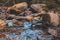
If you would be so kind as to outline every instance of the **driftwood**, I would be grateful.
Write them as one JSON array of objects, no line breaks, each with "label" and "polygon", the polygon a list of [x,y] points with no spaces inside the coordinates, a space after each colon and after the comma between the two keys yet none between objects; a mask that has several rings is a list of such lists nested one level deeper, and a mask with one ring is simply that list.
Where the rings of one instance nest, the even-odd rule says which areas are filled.
[{"label": "driftwood", "polygon": [[21,11],[27,9],[28,5],[26,2],[24,2],[16,4],[11,7],[8,8],[7,12],[11,10],[12,9],[17,11]]},{"label": "driftwood", "polygon": [[50,13],[49,12],[50,17],[50,21],[53,25],[57,26],[60,25],[60,24],[59,21],[60,23],[60,18],[58,14]]},{"label": "driftwood", "polygon": [[32,20],[37,16],[43,15],[41,16],[43,16],[42,20],[43,18],[43,22],[46,26],[46,24],[51,24],[55,26],[59,26],[60,24],[60,16],[56,13],[47,13],[49,14],[42,13],[44,14],[40,13],[37,13],[33,14],[25,16],[19,16],[8,14],[8,17],[11,17],[15,19],[23,19]]},{"label": "driftwood", "polygon": [[3,29],[6,25],[6,23],[2,20],[0,20],[0,29]]},{"label": "driftwood", "polygon": [[35,16],[39,16],[43,14],[41,13],[37,13],[33,14],[25,16],[18,16],[10,14],[6,15],[9,17],[16,19],[24,19],[31,20],[35,17],[38,18]]},{"label": "driftwood", "polygon": [[45,15],[43,15],[43,20],[44,22],[43,23],[47,24],[46,23],[50,24],[54,26],[59,26],[60,24],[60,18],[59,14],[55,13],[49,13]]},{"label": "driftwood", "polygon": [[59,37],[60,39],[60,27],[51,27],[49,28],[48,29],[48,33],[49,33],[54,36],[57,37]]},{"label": "driftwood", "polygon": [[43,4],[33,4],[32,3],[31,8],[38,12],[42,10],[43,9],[45,8],[41,8],[47,5]]}]

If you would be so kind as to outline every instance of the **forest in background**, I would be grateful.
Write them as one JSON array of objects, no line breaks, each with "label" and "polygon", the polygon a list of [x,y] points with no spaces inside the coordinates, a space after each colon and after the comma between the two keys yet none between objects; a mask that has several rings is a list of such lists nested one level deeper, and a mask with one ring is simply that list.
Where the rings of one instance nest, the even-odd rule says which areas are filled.
[{"label": "forest in background", "polygon": [[0,0],[0,5],[4,4],[3,5],[5,4],[6,7],[6,5],[10,6],[11,4],[11,6],[15,4],[15,3],[26,2],[30,4],[31,4],[35,3],[33,4],[38,3],[42,3],[47,5],[47,7],[45,7],[49,10],[52,9],[60,12],[60,0]]}]

